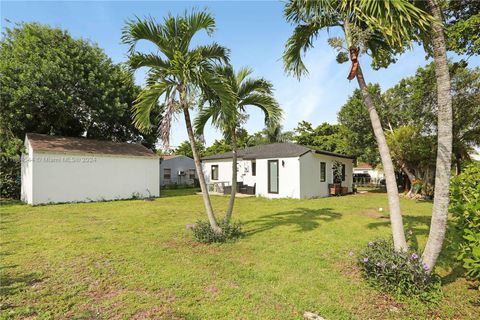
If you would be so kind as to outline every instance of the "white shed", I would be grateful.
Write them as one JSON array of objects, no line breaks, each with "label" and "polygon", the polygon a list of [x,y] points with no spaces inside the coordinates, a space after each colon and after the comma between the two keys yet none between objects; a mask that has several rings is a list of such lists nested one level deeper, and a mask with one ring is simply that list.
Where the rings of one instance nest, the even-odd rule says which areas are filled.
[{"label": "white shed", "polygon": [[121,143],[80,138],[76,138],[27,133],[25,140],[25,152],[22,158],[22,175],[21,200],[32,205],[51,203],[80,202],[125,199],[139,197],[158,197],[160,193],[159,172],[159,158],[154,152],[139,144],[131,143]]},{"label": "white shed", "polygon": [[[345,188],[347,192],[353,192],[353,156],[329,152],[315,149],[292,143],[279,143],[260,145],[239,150],[237,167],[238,171],[237,178],[240,187],[248,193],[269,198],[305,198],[326,197],[330,194],[329,185],[334,183],[334,164],[338,163],[341,169],[341,180],[340,185]],[[202,158],[202,164],[204,173],[211,190],[221,192],[231,186],[232,164],[232,151]]]}]

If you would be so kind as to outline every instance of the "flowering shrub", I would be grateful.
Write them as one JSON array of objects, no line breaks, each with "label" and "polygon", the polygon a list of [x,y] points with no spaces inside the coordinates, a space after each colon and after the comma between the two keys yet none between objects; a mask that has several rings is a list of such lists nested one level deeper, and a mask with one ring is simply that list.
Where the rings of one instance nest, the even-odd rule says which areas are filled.
[{"label": "flowering shrub", "polygon": [[229,240],[235,240],[243,235],[241,228],[240,222],[228,223],[222,222],[218,225],[222,229],[222,233],[215,233],[211,227],[209,221],[198,221],[192,229],[194,237],[198,242],[205,243],[218,243],[225,242]]},{"label": "flowering shrub", "polygon": [[440,279],[435,273],[429,273],[429,267],[421,262],[419,255],[414,252],[396,252],[391,242],[381,239],[369,242],[365,249],[361,252],[358,258],[358,264],[365,279],[382,290],[393,294],[397,296],[405,296],[417,298],[423,301],[429,301],[433,302],[437,301],[441,298]]},{"label": "flowering shrub", "polygon": [[460,247],[459,253],[457,258],[463,262],[463,266],[466,271],[466,276],[470,279],[480,283],[480,162],[475,162],[470,165],[459,175],[452,179],[451,190],[451,204],[450,209],[457,221],[457,227],[462,234],[463,240]]}]

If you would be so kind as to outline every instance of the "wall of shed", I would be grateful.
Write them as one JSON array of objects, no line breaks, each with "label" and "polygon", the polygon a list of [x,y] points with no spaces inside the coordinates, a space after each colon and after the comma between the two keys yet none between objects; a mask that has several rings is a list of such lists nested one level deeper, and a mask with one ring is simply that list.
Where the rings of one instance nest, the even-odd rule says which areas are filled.
[{"label": "wall of shed", "polygon": [[160,194],[159,171],[159,158],[116,156],[89,155],[57,154],[31,151],[32,160],[26,170],[30,169],[30,178],[26,176],[25,181],[32,180],[32,192],[24,198],[26,202],[32,204],[97,201],[106,200],[127,199],[135,196],[144,197],[152,196],[157,198]]},{"label": "wall of shed", "polygon": [[24,144],[26,152],[22,156],[21,161],[21,201],[31,204],[33,203],[33,164],[32,160],[33,156],[33,151],[31,145],[27,139]]}]

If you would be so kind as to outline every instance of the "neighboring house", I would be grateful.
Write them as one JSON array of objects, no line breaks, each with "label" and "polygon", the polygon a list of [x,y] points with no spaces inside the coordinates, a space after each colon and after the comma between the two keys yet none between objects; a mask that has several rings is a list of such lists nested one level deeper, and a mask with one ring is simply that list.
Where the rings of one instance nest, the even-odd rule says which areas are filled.
[{"label": "neighboring house", "polygon": [[176,184],[183,185],[193,185],[197,178],[194,161],[192,158],[182,155],[162,155],[160,162],[160,182],[161,186]]},{"label": "neighboring house", "polygon": [[473,160],[480,161],[480,148],[476,147],[475,147],[473,152],[470,155],[471,159]]},{"label": "neighboring house", "polygon": [[378,169],[367,163],[360,163],[355,167],[353,168],[354,180],[354,184],[379,184],[384,178],[384,174],[383,170]]},{"label": "neighboring house", "polygon": [[[253,188],[255,196],[263,196],[269,198],[309,198],[329,196],[329,184],[333,184],[333,165],[335,160],[342,164],[342,186],[347,188],[348,192],[352,192],[353,164],[354,157],[310,148],[297,144],[286,142],[254,146],[238,151],[238,180],[241,184]],[[202,158],[202,164],[206,180],[211,190],[221,192],[231,184],[232,166],[232,152],[225,153]]]},{"label": "neighboring house", "polygon": [[103,141],[81,138],[76,138],[27,133],[25,140],[25,152],[22,158],[22,175],[21,200],[32,205],[50,203],[80,202],[122,199],[126,199],[134,197],[158,197],[160,193],[159,186],[159,163],[158,156],[153,152],[140,144]]}]

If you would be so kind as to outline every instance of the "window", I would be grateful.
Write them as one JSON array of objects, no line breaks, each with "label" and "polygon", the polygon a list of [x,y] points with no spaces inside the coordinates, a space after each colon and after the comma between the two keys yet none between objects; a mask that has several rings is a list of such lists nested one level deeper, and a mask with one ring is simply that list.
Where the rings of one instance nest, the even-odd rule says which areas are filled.
[{"label": "window", "polygon": [[325,182],[326,180],[326,163],[324,162],[320,162],[320,180],[321,182]]},{"label": "window", "polygon": [[268,163],[268,192],[278,194],[279,192],[279,173],[278,160],[269,160]]},{"label": "window", "polygon": [[218,174],[219,168],[218,170],[218,165],[212,165],[211,168],[211,179],[214,180],[218,180]]},{"label": "window", "polygon": [[345,172],[346,172],[345,168],[345,164],[342,164],[342,173],[341,171],[342,175],[342,179],[341,177],[342,181],[345,181]]},{"label": "window", "polygon": [[252,176],[256,176],[256,162],[254,161],[253,160],[251,164],[252,168]]},{"label": "window", "polygon": [[189,174],[189,178],[190,180],[194,180],[195,178],[195,169],[190,169],[188,170]]},{"label": "window", "polygon": [[166,180],[170,180],[171,178],[171,169],[169,168],[164,168],[164,179]]}]

